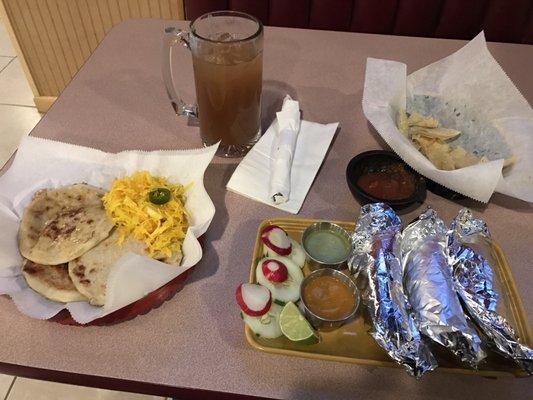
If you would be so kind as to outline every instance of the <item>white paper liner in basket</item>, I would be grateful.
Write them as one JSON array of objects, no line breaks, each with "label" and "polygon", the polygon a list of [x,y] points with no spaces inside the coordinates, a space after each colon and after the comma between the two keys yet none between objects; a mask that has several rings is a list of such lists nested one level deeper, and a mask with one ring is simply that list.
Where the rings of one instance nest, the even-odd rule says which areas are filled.
[{"label": "white paper liner in basket", "polygon": [[[393,61],[369,58],[367,62],[362,106],[365,116],[387,143],[404,161],[421,174],[448,188],[482,202],[488,202],[494,191],[527,201],[533,202],[533,111],[531,107],[489,52],[482,32],[470,42],[456,52],[407,76],[405,64]],[[396,128],[397,113],[405,108],[434,115],[444,127],[457,129],[463,132],[460,137],[461,143],[467,150],[481,149],[480,155],[487,155],[491,162],[451,171],[439,170],[423,155]],[[511,155],[516,158],[516,164],[502,174],[503,159]]]},{"label": "white paper liner in basket", "polygon": [[[84,324],[113,312],[139,299],[169,282],[197,263],[202,258],[202,249],[197,239],[207,230],[214,216],[215,208],[204,187],[203,176],[217,149],[217,145],[201,149],[177,151],[126,151],[114,154],[94,149],[28,136],[21,143],[11,168],[0,178],[0,224],[2,231],[0,238],[0,294],[8,294],[22,313],[34,318],[49,319],[66,307],[77,322]],[[180,267],[171,266],[144,256],[126,253],[113,265],[108,279],[106,302],[103,307],[96,307],[84,302],[73,302],[65,305],[47,300],[29,288],[21,274],[22,259],[18,251],[17,236],[20,217],[36,190],[46,187],[55,187],[82,182],[108,189],[113,179],[119,176],[129,175],[139,170],[146,170],[155,175],[168,177],[171,182],[184,184],[193,183],[187,192],[185,206],[189,214],[190,225],[183,244],[183,259]]]}]

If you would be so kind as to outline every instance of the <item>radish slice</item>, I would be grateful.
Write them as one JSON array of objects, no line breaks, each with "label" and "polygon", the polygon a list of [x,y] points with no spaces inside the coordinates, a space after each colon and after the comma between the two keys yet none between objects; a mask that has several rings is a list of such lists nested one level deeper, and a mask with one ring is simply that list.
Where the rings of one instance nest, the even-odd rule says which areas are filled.
[{"label": "radish slice", "polygon": [[285,303],[290,301],[295,302],[299,300],[300,296],[300,287],[304,277],[302,271],[299,266],[294,263],[290,258],[278,256],[269,256],[268,259],[272,259],[281,263],[286,266],[288,273],[288,277],[286,281],[279,283],[272,282],[265,277],[262,266],[264,259],[259,261],[256,267],[256,279],[257,283],[264,286],[270,290],[273,299]]},{"label": "radish slice", "polygon": [[243,312],[250,316],[257,317],[266,314],[270,308],[272,303],[272,297],[270,292],[266,287],[255,284],[244,283],[239,286],[236,291],[236,300]]},{"label": "radish slice", "polygon": [[290,254],[292,247],[290,239],[286,232],[278,226],[274,225],[270,225],[263,230],[261,234],[261,239],[264,245],[268,248],[275,252],[276,254],[284,256]]},{"label": "radish slice", "polygon": [[262,262],[262,268],[264,276],[271,282],[280,283],[286,281],[288,277],[288,271],[286,266],[281,262],[277,260],[271,259],[267,259]]}]

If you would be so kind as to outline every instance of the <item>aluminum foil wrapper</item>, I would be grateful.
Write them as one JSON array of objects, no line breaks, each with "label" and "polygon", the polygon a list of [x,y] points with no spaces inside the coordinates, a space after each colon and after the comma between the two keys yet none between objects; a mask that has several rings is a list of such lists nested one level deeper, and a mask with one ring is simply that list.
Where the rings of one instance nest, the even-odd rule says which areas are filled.
[{"label": "aluminum foil wrapper", "polygon": [[493,286],[493,273],[490,265],[486,258],[473,248],[472,244],[484,242],[490,242],[490,233],[484,221],[474,218],[468,209],[462,209],[452,222],[448,235],[448,247],[456,288],[467,312],[476,323],[484,335],[493,350],[510,359],[514,360],[518,366],[529,374],[533,374],[533,350],[520,343],[513,329],[504,318],[496,312],[498,296]]},{"label": "aluminum foil wrapper", "polygon": [[395,250],[401,257],[402,266],[404,277],[404,286],[414,317],[417,326],[421,333],[448,349],[462,361],[475,368],[486,355],[481,347],[481,340],[474,327],[465,315],[454,287],[451,267],[448,262],[446,243],[447,228],[444,223],[430,207],[417,221],[406,227]]},{"label": "aluminum foil wrapper", "polygon": [[395,236],[401,229],[401,221],[392,209],[383,203],[363,205],[353,236],[354,244],[348,263],[351,271],[356,273],[363,272],[362,277],[367,280],[367,286],[362,292],[363,301],[366,305],[373,323],[373,328],[370,333],[376,341],[395,361],[404,366],[409,374],[417,378],[437,367],[437,363],[428,346],[423,340],[411,316],[408,311],[407,300],[403,291],[401,266],[399,260],[392,252]]}]

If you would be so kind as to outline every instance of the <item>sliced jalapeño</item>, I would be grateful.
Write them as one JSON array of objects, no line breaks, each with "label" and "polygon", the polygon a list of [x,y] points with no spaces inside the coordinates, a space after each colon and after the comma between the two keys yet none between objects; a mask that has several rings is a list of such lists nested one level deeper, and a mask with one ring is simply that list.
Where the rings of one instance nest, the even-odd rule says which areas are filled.
[{"label": "sliced jalape\u00f1o", "polygon": [[161,187],[163,188],[157,188],[149,192],[149,199],[153,204],[157,204],[159,205],[167,203],[170,199],[171,197],[171,193],[169,189],[165,188]]}]

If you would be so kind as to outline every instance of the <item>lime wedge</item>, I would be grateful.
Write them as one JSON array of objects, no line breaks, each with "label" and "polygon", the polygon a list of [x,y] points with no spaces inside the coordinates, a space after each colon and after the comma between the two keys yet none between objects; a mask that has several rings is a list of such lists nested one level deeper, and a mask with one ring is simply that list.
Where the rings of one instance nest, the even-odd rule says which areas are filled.
[{"label": "lime wedge", "polygon": [[282,333],[290,340],[299,342],[304,341],[311,343],[318,341],[318,336],[309,323],[300,312],[297,306],[292,302],[288,302],[284,307],[280,314],[279,321]]}]

